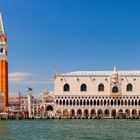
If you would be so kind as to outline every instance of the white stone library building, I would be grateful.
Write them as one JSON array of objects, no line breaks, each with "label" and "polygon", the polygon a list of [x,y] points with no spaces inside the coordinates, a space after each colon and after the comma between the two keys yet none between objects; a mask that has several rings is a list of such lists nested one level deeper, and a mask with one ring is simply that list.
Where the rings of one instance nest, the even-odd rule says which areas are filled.
[{"label": "white stone library building", "polygon": [[43,93],[43,95],[39,105],[38,110],[33,109],[34,107],[30,111],[33,117],[37,115],[43,117],[48,117],[51,113],[51,116],[65,118],[93,118],[98,117],[102,118],[125,117],[136,117],[140,116],[140,71],[117,71],[115,67],[113,71],[80,71],[63,74],[56,74],[54,77],[54,89],[53,93]]}]

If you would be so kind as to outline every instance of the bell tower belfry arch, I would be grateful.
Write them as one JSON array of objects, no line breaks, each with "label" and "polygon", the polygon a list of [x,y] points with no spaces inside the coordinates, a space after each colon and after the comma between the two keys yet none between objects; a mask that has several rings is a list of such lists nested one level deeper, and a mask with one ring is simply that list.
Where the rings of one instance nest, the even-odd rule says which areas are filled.
[{"label": "bell tower belfry arch", "polygon": [[0,94],[2,94],[4,98],[4,110],[6,110],[6,108],[8,105],[8,51],[7,40],[7,36],[5,32],[4,26],[2,18],[2,15],[0,11]]}]

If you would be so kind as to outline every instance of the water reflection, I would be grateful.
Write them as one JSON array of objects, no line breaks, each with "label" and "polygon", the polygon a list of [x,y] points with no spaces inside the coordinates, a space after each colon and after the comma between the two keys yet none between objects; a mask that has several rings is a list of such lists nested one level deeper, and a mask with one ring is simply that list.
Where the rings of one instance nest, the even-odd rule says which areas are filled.
[{"label": "water reflection", "polygon": [[105,140],[111,139],[116,140],[120,139],[123,140],[136,139],[140,139],[140,132],[139,134],[140,126],[140,121],[138,120],[36,120],[32,121],[0,121],[0,140],[23,140],[27,139],[32,140],[80,140],[107,139]]}]

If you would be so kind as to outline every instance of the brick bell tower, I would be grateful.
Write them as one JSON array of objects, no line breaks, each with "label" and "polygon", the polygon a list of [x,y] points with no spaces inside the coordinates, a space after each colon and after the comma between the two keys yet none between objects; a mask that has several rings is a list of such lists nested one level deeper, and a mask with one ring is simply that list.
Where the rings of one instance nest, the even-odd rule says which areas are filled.
[{"label": "brick bell tower", "polygon": [[6,111],[6,107],[8,106],[8,52],[7,41],[7,37],[5,32],[3,23],[1,11],[0,14],[0,94],[2,94],[4,98],[4,111]]}]

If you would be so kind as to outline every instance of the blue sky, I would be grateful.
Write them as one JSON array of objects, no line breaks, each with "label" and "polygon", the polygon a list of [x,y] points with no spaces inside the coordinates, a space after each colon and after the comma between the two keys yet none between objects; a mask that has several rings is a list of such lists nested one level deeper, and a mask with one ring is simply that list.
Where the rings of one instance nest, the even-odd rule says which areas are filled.
[{"label": "blue sky", "polygon": [[140,0],[61,0],[0,0],[0,5],[6,30],[8,37],[9,55],[10,91],[10,96],[16,96],[20,90],[23,95],[27,92],[27,87],[31,86],[34,89],[35,93],[39,95],[41,91],[47,88],[52,89],[53,72],[61,72],[59,73],[81,70],[112,70],[115,64],[119,70],[140,70]]}]

